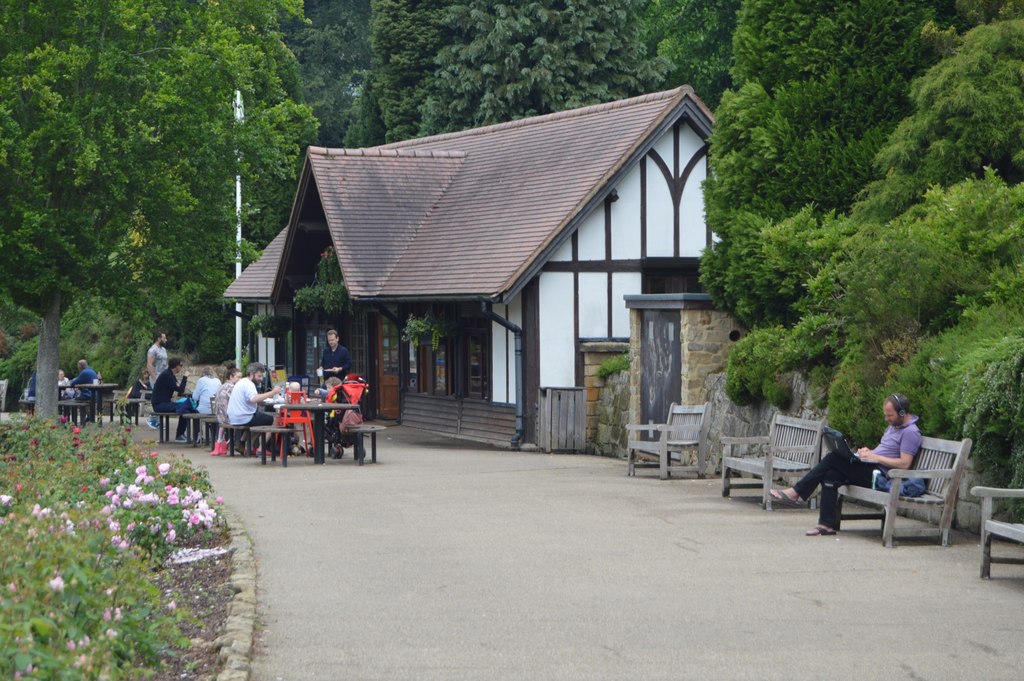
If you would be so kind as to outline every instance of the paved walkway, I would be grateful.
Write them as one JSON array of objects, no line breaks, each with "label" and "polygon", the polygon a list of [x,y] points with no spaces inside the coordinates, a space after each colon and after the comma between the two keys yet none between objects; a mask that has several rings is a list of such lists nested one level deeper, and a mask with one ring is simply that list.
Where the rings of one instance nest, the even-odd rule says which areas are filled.
[{"label": "paved walkway", "polygon": [[292,460],[287,469],[238,458],[212,458],[203,450],[182,450],[209,469],[214,485],[249,528],[259,566],[259,595],[263,629],[254,668],[254,681],[604,680],[757,679],[1020,679],[1024,661],[1024,568],[995,565],[996,580],[978,579],[977,536],[958,534],[949,548],[910,539],[895,550],[883,550],[876,524],[828,538],[804,538],[816,515],[806,510],[761,511],[753,499],[722,499],[719,481],[626,478],[624,462],[598,457],[495,451],[400,427],[387,430],[380,438],[381,464],[356,468],[350,458],[318,467],[306,459]]}]

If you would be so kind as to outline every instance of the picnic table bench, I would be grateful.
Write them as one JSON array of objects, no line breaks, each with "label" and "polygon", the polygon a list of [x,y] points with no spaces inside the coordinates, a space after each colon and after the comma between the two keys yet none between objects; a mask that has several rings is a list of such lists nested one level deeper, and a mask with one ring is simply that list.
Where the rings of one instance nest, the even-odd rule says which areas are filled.
[{"label": "picnic table bench", "polygon": [[1001,498],[1013,498],[1024,499],[1024,489],[1011,489],[976,486],[971,489],[971,493],[982,498],[981,537],[981,567],[980,574],[981,578],[991,578],[991,563],[1014,564],[1024,564],[1024,558],[1005,556],[993,556],[991,552],[992,537],[998,537],[1024,544],[1024,524],[993,519],[994,505],[994,499]]},{"label": "picnic table bench", "polygon": [[[943,547],[949,544],[949,532],[954,515],[958,489],[972,445],[971,438],[955,441],[923,436],[920,450],[914,458],[910,469],[890,469],[889,476],[892,481],[891,489],[886,491],[853,485],[845,485],[838,488],[837,531],[844,520],[869,519],[880,519],[882,523],[882,540],[885,547],[892,548],[898,509],[936,509],[941,511],[937,527],[907,528],[901,532],[901,536],[938,536]],[[927,482],[926,493],[916,497],[900,496],[901,481],[910,478],[924,478]],[[844,513],[843,505],[844,497],[861,503],[881,507],[879,511]]]},{"label": "picnic table bench", "polygon": [[372,424],[363,424],[356,426],[352,426],[346,431],[356,435],[355,458],[359,465],[363,465],[366,452],[364,437],[369,434],[371,441],[371,463],[377,463],[377,433],[386,430],[387,426]]}]

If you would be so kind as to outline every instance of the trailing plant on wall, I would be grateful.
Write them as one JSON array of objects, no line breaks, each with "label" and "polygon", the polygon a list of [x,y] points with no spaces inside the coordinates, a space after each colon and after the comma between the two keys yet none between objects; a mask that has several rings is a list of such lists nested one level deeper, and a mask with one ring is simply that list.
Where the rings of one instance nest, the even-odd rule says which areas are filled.
[{"label": "trailing plant on wall", "polygon": [[321,311],[330,314],[337,314],[351,310],[351,301],[333,247],[328,246],[321,256],[313,283],[296,291],[294,297],[294,305],[296,309],[309,313]]},{"label": "trailing plant on wall", "polygon": [[630,362],[628,353],[623,353],[604,360],[598,368],[597,375],[603,379],[613,374],[629,370],[630,366]]},{"label": "trailing plant on wall", "polygon": [[258,314],[251,317],[248,324],[250,331],[261,334],[264,338],[282,338],[286,335],[290,328],[291,323],[290,319],[269,314]]},{"label": "trailing plant on wall", "polygon": [[457,326],[452,320],[436,316],[431,311],[421,316],[411,315],[407,318],[403,331],[402,339],[408,342],[419,343],[423,337],[429,335],[431,348],[436,351],[442,338],[449,336],[456,330]]}]

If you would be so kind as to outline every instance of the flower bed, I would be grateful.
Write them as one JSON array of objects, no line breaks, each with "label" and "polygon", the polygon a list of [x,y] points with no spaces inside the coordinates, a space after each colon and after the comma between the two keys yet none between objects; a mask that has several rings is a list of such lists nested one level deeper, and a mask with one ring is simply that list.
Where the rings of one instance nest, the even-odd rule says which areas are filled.
[{"label": "flower bed", "polygon": [[82,679],[147,677],[170,650],[188,646],[178,626],[188,615],[173,602],[166,603],[153,583],[156,569],[177,545],[217,529],[219,517],[207,498],[211,490],[207,476],[181,459],[143,453],[130,439],[128,429],[88,427],[84,429],[30,418],[0,426],[0,600],[0,677]]}]

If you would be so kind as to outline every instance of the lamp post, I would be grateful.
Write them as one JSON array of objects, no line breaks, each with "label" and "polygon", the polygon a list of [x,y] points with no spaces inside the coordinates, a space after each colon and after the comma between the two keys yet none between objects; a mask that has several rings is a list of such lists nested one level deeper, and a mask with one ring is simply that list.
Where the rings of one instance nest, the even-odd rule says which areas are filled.
[{"label": "lamp post", "polygon": [[[242,272],[241,253],[242,229],[242,203],[240,170],[241,162],[241,151],[236,151],[238,166],[236,174],[236,189],[235,193],[237,226],[236,231],[236,248],[235,279],[239,278]],[[241,303],[235,303],[235,363],[241,370],[242,344],[242,328]],[[240,124],[244,122],[244,109],[241,91],[236,89],[233,105],[235,121]]]}]

